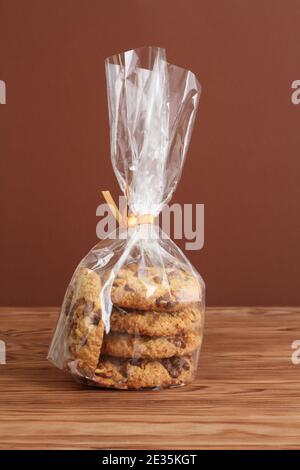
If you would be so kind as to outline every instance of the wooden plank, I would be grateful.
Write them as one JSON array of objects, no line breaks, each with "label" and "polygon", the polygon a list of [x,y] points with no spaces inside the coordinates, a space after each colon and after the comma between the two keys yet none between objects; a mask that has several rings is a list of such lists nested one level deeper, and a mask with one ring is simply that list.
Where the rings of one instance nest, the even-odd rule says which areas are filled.
[{"label": "wooden plank", "polygon": [[0,308],[0,339],[7,343],[7,364],[0,367],[0,449],[173,449],[232,448],[237,449],[300,448],[300,365],[292,365],[291,358],[293,341],[300,338],[300,308],[208,308],[204,339],[197,380],[190,386],[169,390],[136,392],[89,389],[75,383],[70,377],[47,362],[46,355],[57,316],[58,308],[10,308]]}]

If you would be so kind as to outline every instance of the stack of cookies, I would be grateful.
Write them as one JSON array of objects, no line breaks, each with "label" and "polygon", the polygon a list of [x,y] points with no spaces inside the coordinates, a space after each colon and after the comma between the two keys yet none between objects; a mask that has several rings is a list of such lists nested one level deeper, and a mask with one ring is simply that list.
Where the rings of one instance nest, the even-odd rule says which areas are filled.
[{"label": "stack of cookies", "polygon": [[67,345],[69,357],[68,367],[72,372],[85,378],[89,383],[102,387],[129,389],[156,388],[181,385],[189,382],[194,378],[202,337],[203,313],[201,305],[202,287],[197,278],[191,274],[179,268],[171,268],[141,267],[136,264],[130,264],[120,270],[113,283],[111,293],[113,308],[110,318],[110,333],[105,335],[100,307],[101,280],[97,273],[87,268],[81,268],[71,284],[70,291],[66,296],[65,311],[69,318]]}]

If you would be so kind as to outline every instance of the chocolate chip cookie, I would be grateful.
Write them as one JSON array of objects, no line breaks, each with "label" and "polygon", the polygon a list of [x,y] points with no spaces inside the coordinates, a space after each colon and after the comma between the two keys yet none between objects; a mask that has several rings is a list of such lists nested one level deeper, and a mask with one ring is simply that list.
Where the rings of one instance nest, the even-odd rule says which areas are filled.
[{"label": "chocolate chip cookie", "polygon": [[190,332],[183,336],[165,337],[160,337],[138,336],[119,333],[111,333],[104,337],[101,351],[101,355],[106,355],[114,357],[129,358],[147,358],[151,359],[162,358],[169,358],[173,356],[184,356],[196,350],[201,345],[201,337],[200,333]]},{"label": "chocolate chip cookie", "polygon": [[174,336],[184,334],[193,329],[199,329],[201,325],[203,315],[199,306],[196,303],[195,305],[187,306],[184,310],[170,313],[154,311],[141,311],[125,309],[114,306],[110,319],[111,332],[115,332],[151,336]]},{"label": "chocolate chip cookie", "polygon": [[203,287],[197,278],[190,273],[182,269],[174,268],[145,267],[132,263],[120,269],[113,283],[111,294],[112,302],[119,307],[141,310],[172,311],[177,311],[182,310],[183,306],[201,301],[203,293]]},{"label": "chocolate chip cookie", "polygon": [[92,381],[88,383],[106,388],[129,389],[156,388],[161,388],[171,386],[179,386],[190,382],[193,378],[195,371],[195,359],[190,356],[185,357],[176,357],[168,359],[156,360],[149,360],[145,359],[137,360],[130,359],[122,360],[116,358],[106,357],[101,358]]},{"label": "chocolate chip cookie", "polygon": [[99,304],[100,300],[101,282],[100,278],[97,273],[90,269],[83,267],[77,268],[77,270],[69,286],[65,297],[65,301],[64,310],[67,316],[72,310],[72,309],[77,302],[83,299],[87,302],[96,302]]},{"label": "chocolate chip cookie", "polygon": [[92,270],[85,268],[81,268],[75,277],[73,284],[72,282],[73,295],[71,303],[71,310],[65,313],[70,314],[70,322],[68,338],[68,346],[70,355],[76,362],[79,368],[86,370],[88,374],[92,373],[97,365],[102,344],[104,331],[100,306],[100,296],[101,284],[99,276]]}]

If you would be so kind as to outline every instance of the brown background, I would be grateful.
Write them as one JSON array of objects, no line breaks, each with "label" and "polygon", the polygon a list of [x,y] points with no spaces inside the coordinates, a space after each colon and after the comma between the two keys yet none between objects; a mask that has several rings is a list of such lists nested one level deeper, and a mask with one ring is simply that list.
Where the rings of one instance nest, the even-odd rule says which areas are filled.
[{"label": "brown background", "polygon": [[206,280],[208,305],[300,305],[300,225],[299,220],[300,134],[299,129],[300,107],[291,103],[291,82],[300,78],[300,0],[122,0],[99,1],[93,0],[0,0],[0,78],[7,84],[7,104],[0,107],[1,201],[1,305],[55,305],[60,303],[68,281],[76,265],[95,242],[96,208],[101,201],[100,190],[110,188],[115,197],[120,193],[110,163],[104,58],[117,52],[144,45],[165,46],[170,61],[194,71],[202,83],[203,91],[192,140],[183,175],[172,202],[205,203],[205,246],[202,251],[186,253]]}]

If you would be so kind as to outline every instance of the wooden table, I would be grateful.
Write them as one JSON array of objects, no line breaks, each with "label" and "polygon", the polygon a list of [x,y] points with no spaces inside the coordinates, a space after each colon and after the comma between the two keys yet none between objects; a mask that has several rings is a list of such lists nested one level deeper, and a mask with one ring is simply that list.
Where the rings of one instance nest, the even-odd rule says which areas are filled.
[{"label": "wooden table", "polygon": [[0,313],[0,340],[5,340],[7,351],[7,364],[0,366],[0,449],[129,449],[276,448],[300,448],[300,365],[293,365],[291,358],[293,340],[300,340],[300,308],[208,308],[203,346],[197,381],[190,386],[163,391],[125,392],[88,389],[72,381],[71,377],[57,369],[46,360],[46,354],[57,316],[58,308],[1,308]]}]

